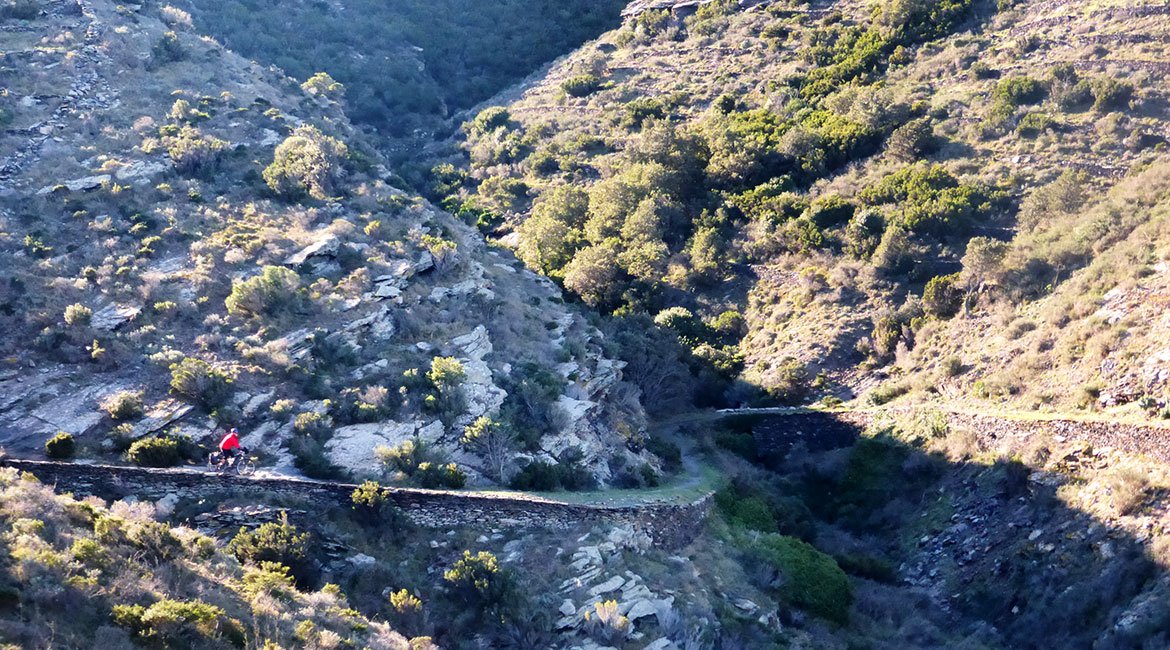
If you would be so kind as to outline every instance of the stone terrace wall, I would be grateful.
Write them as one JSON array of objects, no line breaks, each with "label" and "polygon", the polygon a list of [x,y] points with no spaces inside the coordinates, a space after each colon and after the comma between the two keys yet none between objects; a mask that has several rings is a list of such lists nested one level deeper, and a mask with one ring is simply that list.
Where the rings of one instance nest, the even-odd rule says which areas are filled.
[{"label": "stone terrace wall", "polygon": [[[1087,442],[1095,447],[1110,447],[1128,453],[1145,455],[1162,462],[1170,463],[1170,427],[1147,424],[1086,420],[1055,419],[1021,419],[995,415],[941,411],[951,427],[971,430],[987,443],[1021,441],[1036,435],[1050,435],[1060,440]],[[913,409],[900,408],[876,411],[828,412],[802,412],[767,414],[768,425],[753,427],[753,433],[762,452],[790,444],[794,436],[810,438],[823,434],[839,439],[843,427],[851,427],[859,431],[882,418],[911,414]]]},{"label": "stone terrace wall", "polygon": [[[562,503],[533,497],[465,493],[398,488],[389,488],[389,496],[417,525],[436,528],[467,526],[475,528],[510,527],[517,528],[530,527],[563,530],[585,524],[627,525],[650,536],[655,546],[666,549],[678,548],[692,541],[702,528],[702,523],[710,509],[710,495],[690,504],[668,504],[648,503],[635,506],[602,506]],[[305,499],[324,508],[348,508],[355,485],[286,478],[247,478],[213,474],[195,470],[142,468],[26,460],[3,458],[0,465],[28,472],[61,491],[113,499],[131,495],[143,498],[158,499],[175,493],[183,498],[211,498],[249,493],[270,498],[284,496]]]}]

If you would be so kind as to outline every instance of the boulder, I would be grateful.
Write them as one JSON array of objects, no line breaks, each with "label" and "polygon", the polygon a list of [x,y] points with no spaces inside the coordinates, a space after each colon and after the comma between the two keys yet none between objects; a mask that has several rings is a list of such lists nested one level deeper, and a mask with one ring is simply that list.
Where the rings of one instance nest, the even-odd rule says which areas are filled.
[{"label": "boulder", "polygon": [[638,619],[657,614],[657,609],[655,605],[651,600],[646,599],[642,599],[634,602],[629,608],[625,615],[631,622],[637,621]]},{"label": "boulder", "polygon": [[117,180],[132,183],[142,183],[147,182],[155,176],[168,172],[171,168],[169,164],[159,161],[148,161],[138,160],[125,165],[117,170],[114,175]]},{"label": "boulder", "polygon": [[[70,191],[91,191],[99,188],[111,181],[112,177],[106,174],[92,176],[66,181],[60,184]],[[44,196],[54,191],[59,185],[45,186],[36,192],[38,196]]]},{"label": "boulder", "polygon": [[321,233],[315,235],[314,241],[308,245],[284,260],[285,266],[298,267],[314,257],[332,257],[336,255],[341,243],[338,237],[331,233]]},{"label": "boulder", "polygon": [[143,309],[139,306],[111,304],[94,313],[91,320],[91,325],[95,330],[113,331],[137,317]]},{"label": "boulder", "polygon": [[606,581],[589,589],[588,593],[592,596],[598,596],[618,590],[625,584],[626,580],[620,576],[615,576]]},{"label": "boulder", "polygon": [[341,467],[360,473],[373,474],[378,473],[378,462],[373,450],[379,446],[396,446],[414,437],[419,429],[418,424],[413,422],[402,423],[392,422],[353,425],[336,428],[330,440],[325,443],[325,451],[332,462]]},{"label": "boulder", "polygon": [[176,494],[170,494],[155,502],[155,513],[158,518],[164,519],[172,515],[179,501],[179,496]]}]

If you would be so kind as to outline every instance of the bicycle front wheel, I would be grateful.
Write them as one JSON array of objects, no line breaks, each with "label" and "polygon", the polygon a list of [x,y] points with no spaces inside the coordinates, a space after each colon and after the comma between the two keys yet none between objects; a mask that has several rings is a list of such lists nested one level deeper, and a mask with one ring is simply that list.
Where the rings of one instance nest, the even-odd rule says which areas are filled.
[{"label": "bicycle front wheel", "polygon": [[237,474],[244,476],[249,476],[255,473],[256,469],[255,463],[250,459],[239,459],[235,466]]}]

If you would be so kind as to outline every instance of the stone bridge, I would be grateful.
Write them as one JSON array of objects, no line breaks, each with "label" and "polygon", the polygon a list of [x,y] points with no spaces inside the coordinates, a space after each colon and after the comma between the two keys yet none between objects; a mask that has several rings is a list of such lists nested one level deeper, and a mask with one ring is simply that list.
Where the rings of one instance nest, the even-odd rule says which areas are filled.
[{"label": "stone bridge", "polygon": [[[468,527],[488,529],[502,527],[565,530],[583,525],[623,525],[648,534],[657,548],[674,549],[686,545],[697,535],[710,508],[710,494],[690,503],[678,504],[649,502],[636,505],[616,506],[568,503],[525,495],[388,488],[390,499],[417,525],[433,528]],[[259,500],[286,497],[301,499],[323,508],[350,508],[354,484],[328,482],[282,477],[241,477],[188,469],[159,469],[1,458],[0,465],[27,472],[60,491],[112,499],[130,496],[153,499],[174,495],[184,498],[220,498],[243,493],[253,495]]]}]

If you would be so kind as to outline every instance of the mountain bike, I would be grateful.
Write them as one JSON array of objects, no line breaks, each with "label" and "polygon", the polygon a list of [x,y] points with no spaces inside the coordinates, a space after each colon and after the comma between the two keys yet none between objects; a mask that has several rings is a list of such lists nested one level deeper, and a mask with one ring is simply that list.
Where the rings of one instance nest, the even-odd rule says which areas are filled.
[{"label": "mountain bike", "polygon": [[249,476],[255,473],[256,469],[255,458],[249,455],[247,450],[241,448],[241,452],[230,458],[226,457],[222,451],[213,451],[208,456],[208,467],[210,471],[225,474],[233,473],[242,476]]}]

